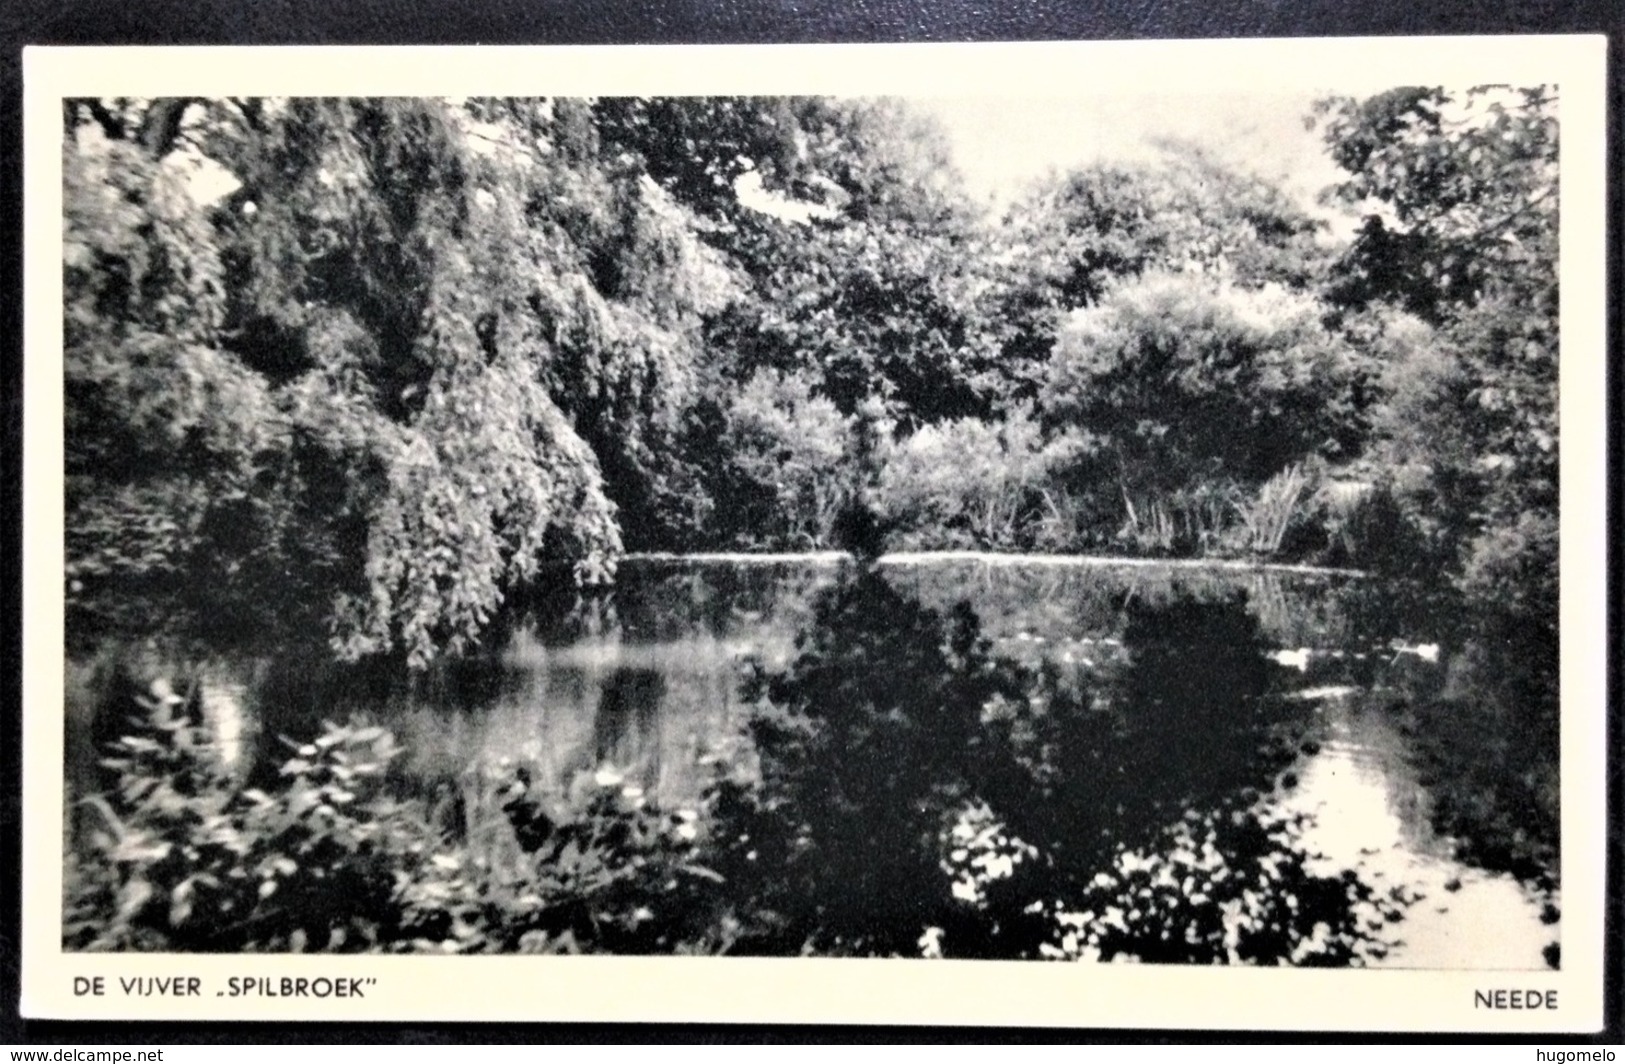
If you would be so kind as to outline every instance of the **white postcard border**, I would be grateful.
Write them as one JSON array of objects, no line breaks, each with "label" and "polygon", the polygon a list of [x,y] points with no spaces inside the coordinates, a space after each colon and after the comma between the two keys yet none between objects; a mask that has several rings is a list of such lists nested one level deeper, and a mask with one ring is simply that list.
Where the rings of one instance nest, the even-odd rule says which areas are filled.
[{"label": "white postcard border", "polygon": [[[24,662],[23,1016],[38,1018],[767,1022],[1401,1031],[1587,1031],[1603,1024],[1606,568],[1604,195],[1605,37],[1325,38],[1321,39],[1082,43],[518,48],[36,48],[25,51]],[[811,959],[108,955],[64,954],[61,948],[63,764],[61,98],[104,95],[544,95],[782,93],[1029,96],[1100,92],[1374,91],[1400,84],[1488,83],[1561,85],[1561,395],[1563,890],[1562,971],[1541,973],[1216,969],[1175,966]],[[211,992],[233,976],[370,978],[364,998],[76,997],[73,979],[196,975]],[[1557,989],[1560,1008],[1533,1012],[1475,1009],[1476,989]]]}]

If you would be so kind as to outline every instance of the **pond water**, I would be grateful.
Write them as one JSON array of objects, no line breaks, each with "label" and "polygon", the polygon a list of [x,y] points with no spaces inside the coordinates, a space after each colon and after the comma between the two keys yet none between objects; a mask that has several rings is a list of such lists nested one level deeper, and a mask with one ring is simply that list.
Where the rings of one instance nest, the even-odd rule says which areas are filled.
[{"label": "pond water", "polygon": [[[560,787],[582,773],[614,773],[672,808],[697,806],[722,765],[762,759],[773,781],[773,752],[747,726],[759,691],[745,682],[752,673],[780,674],[811,652],[851,687],[805,669],[796,691],[816,711],[829,699],[887,697],[890,684],[921,686],[909,643],[973,617],[987,660],[1017,666],[1033,695],[1001,717],[999,711],[978,709],[1031,771],[1023,774],[1023,796],[995,809],[970,800],[952,831],[962,844],[943,867],[957,897],[983,903],[1038,854],[1084,887],[1053,915],[1081,930],[1061,952],[1111,956],[1114,938],[1187,909],[1190,897],[1219,896],[1215,869],[1253,862],[1264,877],[1215,904],[1212,928],[1197,920],[1165,951],[1125,951],[1148,960],[1190,960],[1209,956],[1193,944],[1206,935],[1234,959],[1297,960],[1239,940],[1233,925],[1258,889],[1277,890],[1297,913],[1327,884],[1360,901],[1346,925],[1363,938],[1349,962],[1389,967],[1541,969],[1556,962],[1560,911],[1553,859],[1528,860],[1529,794],[1556,786],[1555,754],[1542,754],[1520,717],[1515,687],[1484,681],[1493,655],[1425,610],[1404,610],[1355,577],[1325,572],[1147,563],[895,555],[856,579],[853,565],[839,556],[628,559],[613,591],[510,620],[489,651],[409,681],[364,672],[291,667],[271,657],[203,668],[204,704],[228,756],[246,777],[273,773],[285,753],[280,735],[311,736],[321,720],[345,713],[389,726],[405,749],[402,770],[425,794],[482,766],[522,763]],[[896,691],[876,764],[945,778],[912,793],[1017,794],[973,761],[991,756],[946,722],[904,721],[913,691]],[[869,730],[842,738],[835,761],[798,761],[800,777],[835,778],[864,761]],[[871,780],[802,792],[854,807],[877,824],[887,819]],[[82,749],[70,785],[89,786]],[[832,643],[820,626],[853,630]]]}]

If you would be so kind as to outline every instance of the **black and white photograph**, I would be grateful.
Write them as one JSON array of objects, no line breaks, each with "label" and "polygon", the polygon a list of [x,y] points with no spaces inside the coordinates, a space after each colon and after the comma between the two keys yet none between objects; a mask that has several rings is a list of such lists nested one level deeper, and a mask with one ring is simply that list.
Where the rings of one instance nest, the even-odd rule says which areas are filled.
[{"label": "black and white photograph", "polygon": [[59,706],[29,702],[30,726],[52,729],[49,799],[28,814],[58,911],[29,913],[33,943],[59,966],[152,954],[187,972],[188,958],[320,957],[326,975],[357,954],[432,958],[453,986],[466,957],[921,960],[925,971],[1194,967],[1480,973],[1473,987],[1542,987],[1597,949],[1597,886],[1565,825],[1601,816],[1600,759],[1582,766],[1604,704],[1570,683],[1562,463],[1601,457],[1600,436],[1560,418],[1560,375],[1600,389],[1604,355],[1572,349],[1559,239],[1571,138],[1571,91],[1562,78],[1413,80],[1399,73],[1304,84],[1144,79],[1014,92],[307,93],[60,95],[51,301],[56,350],[30,353],[60,391],[55,549],[46,625],[60,644]]}]

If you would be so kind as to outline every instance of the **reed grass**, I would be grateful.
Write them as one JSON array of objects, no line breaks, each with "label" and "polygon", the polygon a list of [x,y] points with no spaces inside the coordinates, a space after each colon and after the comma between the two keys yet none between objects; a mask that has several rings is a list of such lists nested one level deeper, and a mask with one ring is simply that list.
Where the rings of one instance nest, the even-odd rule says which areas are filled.
[{"label": "reed grass", "polygon": [[1253,499],[1237,502],[1236,509],[1246,529],[1248,550],[1258,555],[1271,556],[1279,552],[1287,532],[1297,514],[1309,481],[1301,463],[1293,463],[1264,483]]}]

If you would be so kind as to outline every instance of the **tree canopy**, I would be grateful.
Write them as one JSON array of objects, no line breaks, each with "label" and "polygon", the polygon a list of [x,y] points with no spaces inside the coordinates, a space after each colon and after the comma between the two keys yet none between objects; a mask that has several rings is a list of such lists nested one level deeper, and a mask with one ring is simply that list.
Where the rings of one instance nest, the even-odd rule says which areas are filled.
[{"label": "tree canopy", "polygon": [[[1362,227],[1334,270],[1326,298],[1336,307],[1387,305],[1408,311],[1436,328],[1428,345],[1412,345],[1413,358],[1433,362],[1425,384],[1401,365],[1387,405],[1397,414],[1383,443],[1399,444],[1398,459],[1425,467],[1435,497],[1458,532],[1464,579],[1486,599],[1520,603],[1555,625],[1557,541],[1558,231],[1558,95],[1552,87],[1479,86],[1463,91],[1421,87],[1396,89],[1364,100],[1328,99],[1318,106],[1328,150],[1350,177],[1327,192],[1329,197],[1366,211]],[[1405,424],[1433,429],[1420,434],[1405,431]]]},{"label": "tree canopy", "polygon": [[[624,549],[834,545],[850,517],[914,545],[1118,548],[1123,520],[1201,496],[1214,529],[1247,516],[1254,494],[1292,470],[1389,484],[1464,585],[1534,606],[1555,595],[1558,132],[1554,89],[1412,88],[1319,104],[1314,119],[1345,178],[1325,195],[1364,219],[1348,241],[1274,185],[1182,143],[1151,164],[1089,164],[1036,183],[999,218],[972,203],[942,131],[900,100],[751,97],[508,99],[96,99],[66,104],[64,250],[69,604],[79,633],[192,621],[212,633],[322,630],[343,656],[394,652],[417,664],[470,645],[513,598],[548,582],[607,582]],[[1327,510],[1324,544],[1353,519]]]}]

